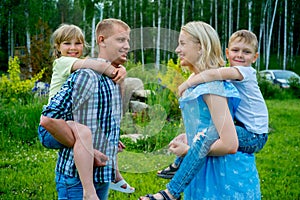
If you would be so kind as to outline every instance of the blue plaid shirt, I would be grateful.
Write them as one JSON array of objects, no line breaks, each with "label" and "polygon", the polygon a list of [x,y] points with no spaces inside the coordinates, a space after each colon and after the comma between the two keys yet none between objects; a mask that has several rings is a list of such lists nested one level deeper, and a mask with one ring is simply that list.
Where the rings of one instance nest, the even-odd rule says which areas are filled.
[{"label": "blue plaid shirt", "polygon": [[[94,170],[94,178],[95,182],[111,182],[115,178],[116,160],[116,156],[118,148],[121,114],[122,110],[120,88],[112,80],[105,76],[103,76],[92,70],[88,69],[81,69],[71,74],[58,93],[51,99],[49,104],[44,107],[42,114],[49,117],[67,120],[73,120],[89,127],[93,136],[93,144],[95,149],[97,149],[107,155],[110,158],[105,167],[96,167]],[[57,172],[73,177],[79,177],[73,158],[73,148],[64,148],[59,150],[56,168]]]}]

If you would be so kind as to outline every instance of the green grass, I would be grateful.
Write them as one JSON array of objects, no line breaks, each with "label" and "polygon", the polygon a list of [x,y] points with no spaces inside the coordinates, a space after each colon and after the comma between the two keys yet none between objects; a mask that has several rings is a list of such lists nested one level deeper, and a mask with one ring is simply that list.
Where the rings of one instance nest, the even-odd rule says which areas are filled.
[{"label": "green grass", "polygon": [[[35,138],[30,141],[23,142],[18,139],[10,139],[17,134],[10,131],[16,131],[20,130],[20,134],[25,134],[32,135],[36,134],[36,127],[33,125],[38,123],[38,118],[39,114],[34,113],[34,119],[27,116],[25,111],[17,112],[15,117],[10,114],[6,114],[0,110],[0,120],[9,120],[10,123],[5,123],[6,127],[3,126],[4,122],[1,122],[0,133],[0,151],[1,155],[0,166],[0,199],[6,200],[25,199],[57,199],[55,188],[54,175],[56,156],[56,151],[43,148]],[[267,100],[270,117],[270,124],[271,132],[267,143],[263,150],[256,155],[257,161],[257,166],[261,181],[261,187],[263,199],[281,200],[284,199],[300,199],[300,174],[299,170],[300,158],[299,147],[300,141],[299,137],[300,131],[300,114],[299,99],[293,100]],[[156,151],[151,154],[128,152],[120,153],[120,169],[127,182],[136,188],[136,192],[132,194],[124,194],[119,192],[111,191],[109,199],[113,200],[130,199],[138,199],[139,196],[149,193],[153,193],[163,189],[168,181],[160,178],[156,178],[156,171],[165,167],[172,161],[173,157],[164,154],[164,149],[160,151]],[[21,118],[30,120],[29,128],[19,121]],[[28,107],[27,113],[38,112],[34,107]],[[32,133],[24,132],[22,126],[26,127],[25,131],[32,131]],[[18,113],[26,116],[20,117]],[[31,138],[26,135],[26,139]]]}]

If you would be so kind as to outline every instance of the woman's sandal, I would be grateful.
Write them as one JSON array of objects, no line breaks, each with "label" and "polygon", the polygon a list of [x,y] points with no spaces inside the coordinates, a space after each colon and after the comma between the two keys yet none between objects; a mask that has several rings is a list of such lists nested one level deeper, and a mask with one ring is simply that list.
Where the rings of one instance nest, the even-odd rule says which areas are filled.
[{"label": "woman's sandal", "polygon": [[170,164],[169,167],[163,170],[159,173],[157,173],[157,176],[163,178],[168,179],[172,179],[178,169],[179,168],[175,168],[171,165],[173,164]]},{"label": "woman's sandal", "polygon": [[[163,199],[157,199],[151,194],[147,194],[145,197],[149,198],[149,200],[179,200],[182,198],[180,197],[176,199],[171,199],[168,195],[164,190],[162,190],[157,193],[160,193],[163,197]],[[140,197],[139,199],[141,199]]]}]

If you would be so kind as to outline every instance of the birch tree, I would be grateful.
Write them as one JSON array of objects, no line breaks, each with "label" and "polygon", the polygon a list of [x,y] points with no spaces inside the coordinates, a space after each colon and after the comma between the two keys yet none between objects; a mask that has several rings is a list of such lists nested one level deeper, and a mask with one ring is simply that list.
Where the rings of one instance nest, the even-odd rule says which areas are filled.
[{"label": "birch tree", "polygon": [[215,11],[214,9],[215,15],[215,24],[214,29],[215,27],[216,32],[218,32],[218,0],[215,0],[215,6],[214,4],[215,8]]},{"label": "birch tree", "polygon": [[268,41],[267,52],[267,56],[266,69],[268,69],[270,57],[270,49],[272,37],[273,28],[276,12],[277,8],[278,0],[276,0],[275,5],[274,12],[273,10],[273,15],[272,19],[269,33],[270,33],[269,39]]},{"label": "birch tree", "polygon": [[239,30],[239,26],[240,16],[240,0],[238,0],[237,7],[237,20],[236,29]]},{"label": "birch tree", "polygon": [[252,0],[248,0],[248,30],[252,31],[252,4],[253,4]]},{"label": "birch tree", "polygon": [[[261,15],[260,17],[261,19],[259,32],[259,36],[258,41],[259,41],[258,48],[258,53],[261,54],[260,51],[261,53],[262,40],[263,32],[265,32],[265,22],[266,14],[269,2],[269,0],[266,1],[268,2],[262,4]],[[256,63],[257,69],[259,72],[260,68],[260,62],[261,56],[259,56],[257,61]]]},{"label": "birch tree", "polygon": [[229,35],[229,38],[232,33],[232,25],[233,27],[232,20],[232,14],[233,16],[232,11],[232,1],[234,0],[229,0],[229,9],[228,16],[229,14],[228,19],[228,37]]},{"label": "birch tree", "polygon": [[294,25],[295,21],[294,23],[295,17],[294,11],[295,5],[295,0],[293,0],[291,1],[292,7],[291,12],[290,25],[289,36],[290,40],[289,44],[290,46],[289,50],[290,48],[290,55],[289,57],[292,68],[294,68],[295,63],[295,59],[293,59],[294,51]]},{"label": "birch tree", "polygon": [[157,29],[157,33],[156,48],[156,59],[155,64],[156,62],[155,66],[158,72],[160,68],[159,64],[160,66],[160,38],[161,22],[161,11],[160,0],[158,0],[158,11],[157,15],[158,13]]},{"label": "birch tree", "polygon": [[287,54],[287,7],[288,3],[287,5],[287,0],[283,1],[285,2],[284,11],[285,15],[284,16],[284,47],[283,62],[283,70],[285,70],[286,68],[287,61],[286,63],[287,58],[286,60]]},{"label": "birch tree", "polygon": [[140,41],[141,45],[140,43],[141,47],[141,56],[142,70],[144,70],[144,64],[145,66],[144,59],[144,43],[143,36],[144,38],[143,31],[143,11],[142,13],[143,9],[143,1],[141,0],[140,3]]}]

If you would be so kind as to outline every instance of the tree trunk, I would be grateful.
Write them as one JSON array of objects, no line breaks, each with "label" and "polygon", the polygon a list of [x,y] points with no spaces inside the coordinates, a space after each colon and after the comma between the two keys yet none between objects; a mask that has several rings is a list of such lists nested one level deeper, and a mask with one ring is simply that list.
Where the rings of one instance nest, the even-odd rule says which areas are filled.
[{"label": "tree trunk", "polygon": [[249,0],[248,3],[248,30],[252,31],[252,4],[253,4],[252,0]]},{"label": "tree trunk", "polygon": [[141,48],[140,46],[141,50],[141,57],[142,69],[144,72],[144,63],[145,65],[144,60],[144,43],[142,42],[144,42],[143,38],[144,40],[143,36],[144,38],[143,33],[143,11],[142,13],[143,7],[143,1],[141,0],[140,3],[140,22],[141,20],[140,25],[140,38]]},{"label": "tree trunk", "polygon": [[229,0],[229,11],[228,15],[229,13],[228,20],[229,18],[228,23],[228,37],[229,35],[229,38],[232,33],[232,0]]},{"label": "tree trunk", "polygon": [[158,16],[157,33],[156,48],[156,62],[155,66],[158,72],[160,68],[159,64],[160,66],[160,39],[161,23],[161,13],[160,8],[161,10],[160,1],[161,0],[158,0]]},{"label": "tree trunk", "polygon": [[271,23],[270,29],[269,33],[270,32],[268,43],[267,50],[267,56],[266,69],[268,69],[270,56],[270,49],[272,37],[273,28],[276,12],[277,8],[278,0],[276,0],[275,5],[274,12],[273,10],[273,15]]},{"label": "tree trunk", "polygon": [[215,8],[215,27],[214,27],[217,33],[218,31],[218,0],[215,0],[215,6],[214,4]]},{"label": "tree trunk", "polygon": [[181,25],[182,27],[185,23],[185,0],[183,0],[182,3],[182,14]]},{"label": "tree trunk", "polygon": [[236,30],[239,30],[239,26],[240,14],[240,0],[238,0],[237,9],[237,19]]},{"label": "tree trunk", "polygon": [[287,0],[285,0],[285,5],[284,12],[285,10],[284,23],[284,48],[283,63],[283,70],[287,69],[286,68],[286,64],[287,64],[286,60],[288,59],[286,59],[287,53]]}]

